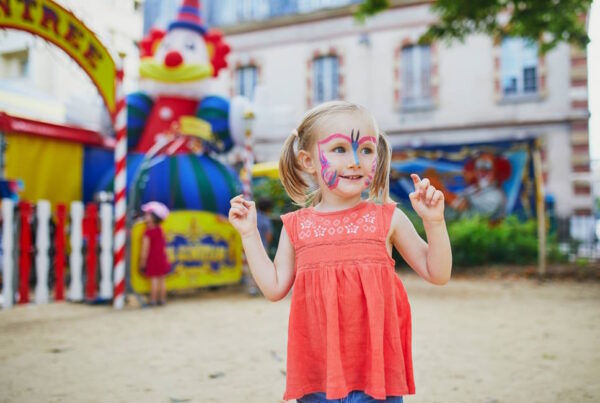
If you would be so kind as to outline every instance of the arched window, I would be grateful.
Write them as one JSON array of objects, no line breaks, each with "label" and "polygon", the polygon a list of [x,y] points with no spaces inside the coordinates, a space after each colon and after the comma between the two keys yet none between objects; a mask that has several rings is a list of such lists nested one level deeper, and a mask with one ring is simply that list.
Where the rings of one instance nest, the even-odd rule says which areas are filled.
[{"label": "arched window", "polygon": [[333,55],[315,57],[312,64],[313,102],[314,105],[324,102],[339,99],[339,60],[337,56]]},{"label": "arched window", "polygon": [[536,43],[519,38],[503,38],[501,46],[501,75],[502,95],[507,96],[531,95],[538,93],[538,77],[539,73],[538,64],[538,48]]},{"label": "arched window", "polygon": [[410,45],[402,47],[400,64],[402,73],[401,80],[402,95],[401,100],[402,106],[407,108],[414,107],[429,106],[432,102],[431,65],[431,50],[430,46],[416,45]]},{"label": "arched window", "polygon": [[254,92],[257,82],[257,78],[258,74],[257,67],[253,65],[249,65],[236,68],[235,73],[235,95],[241,95],[250,99],[253,99]]}]

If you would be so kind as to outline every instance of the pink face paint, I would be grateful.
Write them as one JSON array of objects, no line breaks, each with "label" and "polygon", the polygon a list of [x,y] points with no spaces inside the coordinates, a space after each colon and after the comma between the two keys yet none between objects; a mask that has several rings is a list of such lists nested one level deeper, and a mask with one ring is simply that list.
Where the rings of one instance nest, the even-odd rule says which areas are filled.
[{"label": "pink face paint", "polygon": [[322,169],[321,172],[321,176],[323,180],[331,190],[332,189],[336,188],[339,182],[338,172],[331,167],[329,162],[324,155],[319,146],[319,158]]},{"label": "pink face paint", "polygon": [[[368,136],[361,138],[358,130],[355,139],[354,134],[354,129],[351,136],[349,136],[339,133],[334,133],[317,143],[320,163],[322,168],[321,173],[321,177],[330,189],[335,189],[339,182],[339,175],[336,169],[333,168],[325,156],[323,151],[321,150],[321,146],[337,139],[342,139],[346,141],[351,145],[353,152],[356,165],[359,166],[360,164],[358,157],[358,149],[360,145],[368,141],[370,141],[376,144],[376,138],[373,136]],[[374,172],[374,168],[372,168],[372,172]],[[372,179],[372,175],[368,177]],[[366,181],[370,183],[369,179]]]},{"label": "pink face paint", "polygon": [[375,174],[377,163],[377,158],[375,158],[372,163],[371,167],[371,171],[366,181],[365,182],[365,187],[367,187],[368,188],[371,184],[373,180]]}]

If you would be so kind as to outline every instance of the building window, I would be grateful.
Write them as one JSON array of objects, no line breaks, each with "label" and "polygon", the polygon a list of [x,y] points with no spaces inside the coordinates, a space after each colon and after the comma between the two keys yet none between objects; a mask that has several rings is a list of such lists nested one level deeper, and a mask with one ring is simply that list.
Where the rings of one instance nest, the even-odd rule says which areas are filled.
[{"label": "building window", "polygon": [[501,73],[502,93],[506,96],[513,96],[535,94],[538,92],[538,49],[536,43],[519,38],[506,38],[502,40],[501,51]]},{"label": "building window", "polygon": [[269,0],[245,0],[241,1],[237,0],[211,0],[206,4],[205,11],[207,11],[207,21],[210,26],[226,26],[251,21],[259,21],[268,19],[270,9],[269,4]]},{"label": "building window", "polygon": [[361,2],[363,0],[203,0],[203,7],[207,20],[208,26],[223,26],[234,25],[240,23],[254,21],[263,21],[279,17],[300,14],[304,14],[321,10],[338,8]]},{"label": "building window", "polygon": [[317,104],[328,101],[334,100],[339,98],[339,60],[337,56],[322,56],[314,59],[313,62],[313,104]]},{"label": "building window", "polygon": [[0,79],[26,79],[29,75],[29,54],[28,50],[23,50],[19,51],[6,53],[0,55]]},{"label": "building window", "polygon": [[401,57],[402,85],[402,107],[415,107],[430,106],[432,102],[431,69],[431,50],[430,46],[412,45],[402,48]]},{"label": "building window", "polygon": [[241,95],[249,99],[253,99],[254,91],[255,87],[257,83],[257,66],[244,66],[238,67],[235,71],[236,95]]}]

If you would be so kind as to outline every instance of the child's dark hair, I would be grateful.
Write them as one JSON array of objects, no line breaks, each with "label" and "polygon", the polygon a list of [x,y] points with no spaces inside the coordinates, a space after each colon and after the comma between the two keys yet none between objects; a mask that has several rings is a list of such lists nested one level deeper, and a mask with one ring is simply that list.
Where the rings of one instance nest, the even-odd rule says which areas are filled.
[{"label": "child's dark hair", "polygon": [[163,220],[158,216],[154,213],[152,211],[150,214],[153,221],[156,225],[159,225]]},{"label": "child's dark hair", "polygon": [[284,143],[279,163],[280,179],[289,196],[299,205],[304,206],[318,203],[321,198],[320,190],[316,183],[309,183],[298,161],[294,145],[297,141],[297,150],[304,150],[309,152],[314,145],[317,127],[322,120],[333,115],[344,113],[362,113],[367,118],[371,120],[375,132],[379,134],[377,145],[377,162],[375,174],[369,190],[369,199],[385,202],[391,201],[389,194],[389,178],[391,159],[391,150],[385,134],[379,130],[376,121],[367,109],[359,105],[345,101],[334,101],[321,104],[306,113],[297,129],[290,134]]}]

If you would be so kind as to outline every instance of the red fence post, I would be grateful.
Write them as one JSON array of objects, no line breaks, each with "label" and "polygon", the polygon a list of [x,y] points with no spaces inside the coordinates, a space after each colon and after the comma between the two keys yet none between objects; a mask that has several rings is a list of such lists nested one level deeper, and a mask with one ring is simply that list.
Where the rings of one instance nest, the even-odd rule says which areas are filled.
[{"label": "red fence post", "polygon": [[65,231],[66,209],[66,205],[60,203],[57,207],[57,218],[55,232],[55,254],[54,258],[55,278],[55,300],[60,301],[64,300],[64,277],[65,255]]},{"label": "red fence post", "polygon": [[96,204],[91,203],[86,206],[86,211],[83,225],[84,235],[86,242],[86,270],[87,274],[86,283],[86,300],[94,300],[97,294],[96,267],[97,257],[96,252],[98,225],[97,226],[98,212]]},{"label": "red fence post", "polygon": [[29,281],[31,266],[31,242],[32,242],[30,221],[33,209],[31,203],[24,201],[19,201],[20,225],[20,244],[19,248],[20,252],[19,265],[19,297],[18,304],[29,303]]}]

